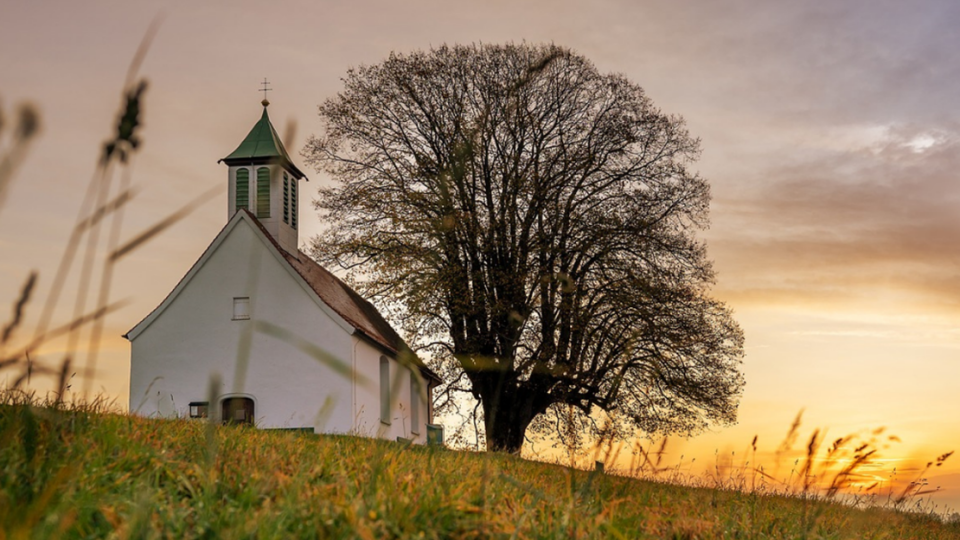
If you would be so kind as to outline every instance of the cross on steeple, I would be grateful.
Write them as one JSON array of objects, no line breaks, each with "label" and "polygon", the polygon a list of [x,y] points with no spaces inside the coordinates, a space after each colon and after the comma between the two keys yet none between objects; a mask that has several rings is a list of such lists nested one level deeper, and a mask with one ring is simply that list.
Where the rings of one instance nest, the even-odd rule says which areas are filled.
[{"label": "cross on steeple", "polygon": [[265,77],[264,80],[261,84],[263,87],[260,91],[264,92],[264,98],[261,103],[265,107],[269,105],[269,101],[267,99],[267,92],[273,89],[268,87],[269,83]]}]

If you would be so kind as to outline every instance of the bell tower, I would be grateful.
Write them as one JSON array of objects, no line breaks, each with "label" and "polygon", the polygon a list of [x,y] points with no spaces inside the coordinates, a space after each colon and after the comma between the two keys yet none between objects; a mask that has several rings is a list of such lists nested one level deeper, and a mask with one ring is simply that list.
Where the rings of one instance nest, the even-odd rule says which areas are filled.
[{"label": "bell tower", "polygon": [[228,166],[228,221],[239,210],[245,209],[255,216],[282,249],[296,256],[298,250],[298,211],[299,180],[307,178],[291,160],[269,118],[267,108],[270,103],[266,98],[261,102],[263,109],[261,117],[237,148],[231,154],[219,160]]}]

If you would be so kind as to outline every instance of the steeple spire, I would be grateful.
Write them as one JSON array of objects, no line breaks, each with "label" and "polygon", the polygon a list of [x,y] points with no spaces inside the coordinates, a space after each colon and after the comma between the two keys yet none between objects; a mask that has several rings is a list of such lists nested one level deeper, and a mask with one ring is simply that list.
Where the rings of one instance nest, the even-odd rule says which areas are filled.
[{"label": "steeple spire", "polygon": [[255,125],[236,149],[229,155],[219,160],[229,165],[244,163],[248,164],[271,163],[278,163],[291,171],[297,179],[305,178],[305,174],[295,166],[289,156],[279,136],[273,126],[268,115],[265,104],[260,120]]}]

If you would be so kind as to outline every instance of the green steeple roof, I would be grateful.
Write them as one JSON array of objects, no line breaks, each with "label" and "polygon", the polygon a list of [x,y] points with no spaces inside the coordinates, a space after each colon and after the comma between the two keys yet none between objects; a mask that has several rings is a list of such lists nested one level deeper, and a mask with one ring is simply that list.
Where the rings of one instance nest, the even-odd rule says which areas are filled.
[{"label": "green steeple roof", "polygon": [[286,151],[280,138],[269,119],[267,111],[268,102],[264,101],[264,108],[261,118],[255,125],[237,148],[229,155],[219,160],[229,165],[235,165],[269,163],[279,163],[289,170],[298,179],[306,177],[293,163]]}]

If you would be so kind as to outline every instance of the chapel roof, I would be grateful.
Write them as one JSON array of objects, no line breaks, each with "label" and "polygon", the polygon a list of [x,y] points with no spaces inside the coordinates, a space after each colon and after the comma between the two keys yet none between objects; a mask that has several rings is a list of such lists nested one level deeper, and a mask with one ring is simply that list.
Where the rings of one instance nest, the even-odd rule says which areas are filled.
[{"label": "chapel roof", "polygon": [[220,160],[228,165],[239,165],[251,163],[257,163],[278,162],[292,172],[297,179],[305,178],[304,173],[297,168],[290,158],[279,136],[270,121],[267,111],[268,102],[264,101],[263,113],[261,117],[237,148],[230,154]]},{"label": "chapel roof", "polygon": [[[300,250],[294,255],[281,248],[256,217],[249,210],[243,209],[264,234],[286,261],[305,281],[323,302],[360,333],[368,339],[398,356],[405,351],[410,351],[409,347],[375,307],[352,288]],[[413,363],[428,377],[442,382],[441,378],[431,370],[414,354],[410,354]]]}]

